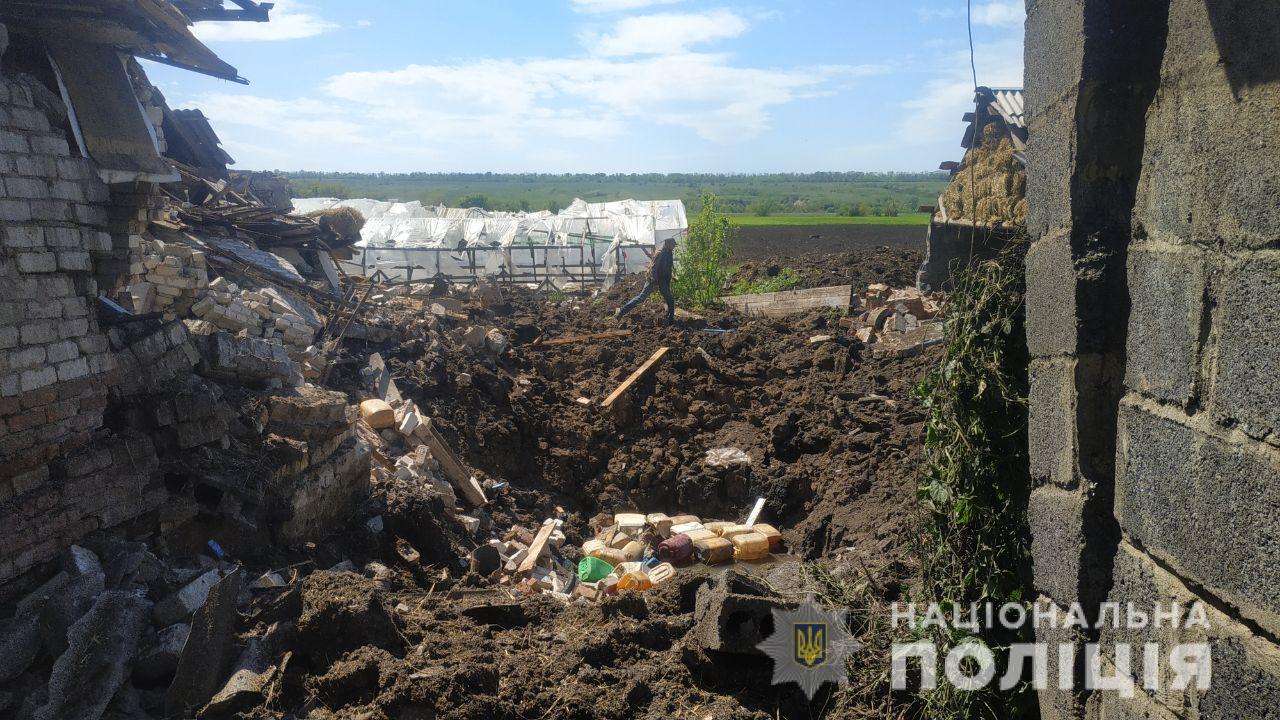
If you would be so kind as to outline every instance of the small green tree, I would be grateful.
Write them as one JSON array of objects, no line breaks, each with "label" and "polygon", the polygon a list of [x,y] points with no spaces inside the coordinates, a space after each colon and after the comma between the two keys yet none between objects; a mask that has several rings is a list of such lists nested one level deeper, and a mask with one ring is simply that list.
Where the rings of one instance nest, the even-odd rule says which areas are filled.
[{"label": "small green tree", "polygon": [[721,210],[717,197],[713,193],[703,192],[701,209],[690,223],[687,238],[677,246],[675,269],[672,282],[673,293],[679,303],[694,307],[704,307],[716,303],[728,278],[729,272],[726,261],[730,253],[732,227],[729,219]]}]

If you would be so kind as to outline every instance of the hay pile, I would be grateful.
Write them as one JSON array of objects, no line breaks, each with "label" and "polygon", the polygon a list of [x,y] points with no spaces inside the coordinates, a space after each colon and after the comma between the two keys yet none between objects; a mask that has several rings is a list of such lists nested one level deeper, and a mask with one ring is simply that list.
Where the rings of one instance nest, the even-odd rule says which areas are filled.
[{"label": "hay pile", "polygon": [[965,166],[958,171],[944,191],[941,200],[948,219],[975,221],[979,224],[1004,227],[1024,226],[1026,222],[1026,180],[1025,169],[1014,157],[1014,149],[1010,139],[996,130],[995,124],[989,124],[984,129],[981,143],[971,148],[966,155]]},{"label": "hay pile", "polygon": [[365,223],[365,218],[358,210],[348,207],[336,207],[331,209],[319,210],[306,213],[306,217],[317,219],[322,229],[330,231],[343,238],[351,240],[358,240],[362,229]]}]

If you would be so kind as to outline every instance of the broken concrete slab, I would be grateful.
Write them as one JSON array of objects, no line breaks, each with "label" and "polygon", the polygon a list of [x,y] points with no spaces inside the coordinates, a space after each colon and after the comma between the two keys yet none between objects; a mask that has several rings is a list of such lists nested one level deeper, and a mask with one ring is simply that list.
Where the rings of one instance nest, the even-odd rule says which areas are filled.
[{"label": "broken concrete slab", "polygon": [[190,624],[178,623],[161,630],[143,642],[139,651],[132,678],[136,683],[149,684],[159,681],[171,675],[176,668],[190,631]]},{"label": "broken concrete slab", "polygon": [[125,680],[137,650],[138,642],[147,625],[151,603],[128,592],[110,591],[100,594],[91,608],[67,631],[68,649],[56,661],[50,675],[47,702],[33,714],[34,720],[98,720]]},{"label": "broken concrete slab", "polygon": [[264,641],[256,637],[250,639],[237,661],[231,676],[224,685],[199,714],[200,718],[226,716],[250,708],[262,701],[267,688],[276,671],[276,667],[270,663],[271,655]]},{"label": "broken concrete slab", "polygon": [[73,545],[63,557],[64,573],[59,574],[66,579],[45,597],[39,612],[39,626],[44,645],[50,656],[57,657],[64,653],[68,647],[67,630],[86,613],[105,588],[105,573],[96,555],[83,547]]},{"label": "broken concrete slab", "polygon": [[0,686],[18,677],[29,668],[36,658],[42,646],[42,642],[39,627],[31,618],[17,617],[0,622]]},{"label": "broken concrete slab", "polygon": [[191,616],[205,601],[210,590],[222,577],[221,572],[215,569],[206,572],[190,582],[178,591],[156,604],[153,614],[156,624],[161,627],[168,627]]},{"label": "broken concrete slab", "polygon": [[722,302],[746,315],[769,317],[781,317],[811,309],[827,307],[836,308],[850,308],[857,301],[853,286],[849,285],[836,286],[744,295],[726,296],[720,298]]},{"label": "broken concrete slab", "polygon": [[234,651],[235,627],[237,616],[236,603],[243,587],[243,571],[237,569],[218,581],[208,592],[207,598],[193,616],[190,633],[180,656],[174,678],[165,697],[165,714],[172,716],[190,716],[193,711],[207,703],[219,689],[224,669],[231,663]]},{"label": "broken concrete slab", "polygon": [[729,572],[697,590],[692,639],[705,650],[739,654],[763,655],[756,647],[774,632],[772,610],[777,609],[795,609],[799,604],[771,596],[766,586],[746,575],[736,572]]},{"label": "broken concrete slab", "polygon": [[375,353],[370,357],[368,366],[362,372],[362,376],[367,387],[379,398],[393,405],[398,404],[402,398],[380,353]]}]

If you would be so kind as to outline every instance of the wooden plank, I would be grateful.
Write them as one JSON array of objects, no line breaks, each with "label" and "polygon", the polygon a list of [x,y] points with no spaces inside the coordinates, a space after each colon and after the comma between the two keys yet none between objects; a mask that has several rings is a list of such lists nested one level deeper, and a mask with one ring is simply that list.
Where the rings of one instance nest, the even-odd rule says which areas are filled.
[{"label": "wooden plank", "polygon": [[599,340],[626,337],[632,335],[632,331],[628,329],[616,330],[606,331],[582,335],[559,337],[537,343],[534,347],[541,348],[559,346],[590,340]]},{"label": "wooden plank", "polygon": [[646,362],[638,368],[601,403],[602,407],[608,408],[636,382],[648,374],[671,348],[663,346],[657,349]]},{"label": "wooden plank", "polygon": [[416,434],[430,449],[434,458],[440,463],[440,470],[470,504],[479,508],[488,502],[482,489],[468,470],[462,463],[435,428],[430,418],[425,418],[416,430]]},{"label": "wooden plank", "polygon": [[522,561],[517,570],[518,575],[532,572],[539,558],[544,551],[551,534],[554,532],[556,526],[554,521],[549,522],[545,522],[529,547],[527,557]]}]

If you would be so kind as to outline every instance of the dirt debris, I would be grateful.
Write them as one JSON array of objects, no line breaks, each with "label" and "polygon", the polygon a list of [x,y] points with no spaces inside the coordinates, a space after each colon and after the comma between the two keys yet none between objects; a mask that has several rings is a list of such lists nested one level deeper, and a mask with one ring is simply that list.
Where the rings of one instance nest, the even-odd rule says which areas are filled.
[{"label": "dirt debris", "polygon": [[[308,386],[273,396],[228,389],[221,397],[240,411],[230,424],[256,422],[274,467],[304,467],[310,448],[348,441],[366,447],[371,468],[367,500],[338,532],[318,533],[310,525],[289,541],[265,538],[185,557],[152,557],[153,575],[128,577],[166,616],[137,640],[149,664],[115,688],[115,705],[161,716],[181,648],[172,647],[193,617],[207,611],[209,581],[242,571],[248,588],[237,594],[238,622],[219,639],[219,682],[203,683],[197,717],[308,718],[708,717],[731,718],[809,717],[818,706],[826,717],[896,717],[904,710],[875,677],[858,686],[825,689],[812,706],[794,687],[772,687],[768,659],[728,655],[696,641],[698,594],[730,572],[747,572],[777,604],[809,591],[862,609],[859,635],[874,646],[889,602],[900,596],[912,573],[907,547],[924,415],[912,390],[937,355],[931,346],[909,355],[883,355],[857,333],[871,320],[830,309],[770,320],[712,311],[664,328],[657,307],[644,307],[620,327],[611,311],[637,287],[628,281],[594,297],[548,295],[521,288],[472,293],[424,286],[380,290],[358,318],[363,330],[326,352],[327,390]],[[757,497],[765,500],[760,521],[781,529],[786,554],[723,568],[694,563],[644,592],[572,594],[584,542],[600,536],[617,513],[689,513],[730,526],[743,521]],[[924,299],[884,288],[884,300],[925,322]],[[602,402],[662,346],[671,349],[606,407]],[[494,548],[497,572],[474,559],[478,548]],[[23,677],[35,677],[57,658],[45,653]],[[122,549],[103,544],[103,565],[118,564]],[[47,701],[37,691],[17,693],[31,709]],[[210,520],[184,532],[220,528]]]}]

